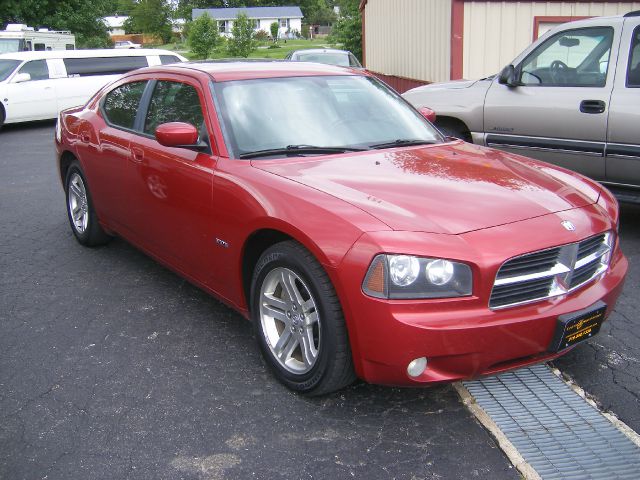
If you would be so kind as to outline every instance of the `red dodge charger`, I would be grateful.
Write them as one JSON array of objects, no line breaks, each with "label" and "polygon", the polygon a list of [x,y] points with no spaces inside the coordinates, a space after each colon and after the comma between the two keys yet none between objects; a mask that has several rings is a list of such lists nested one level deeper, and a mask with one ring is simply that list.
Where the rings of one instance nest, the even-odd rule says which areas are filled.
[{"label": "red dodge charger", "polygon": [[555,358],[598,332],[621,292],[628,264],[618,245],[618,205],[604,187],[575,173],[537,161],[443,137],[426,118],[385,85],[364,71],[306,63],[201,63],[147,68],[131,72],[98,92],[85,106],[62,112],[56,130],[57,155],[71,229],[81,245],[95,246],[119,235],[252,320],[261,352],[278,379],[295,391],[316,395],[340,389],[359,377],[369,382],[393,385],[419,385],[477,377]]}]

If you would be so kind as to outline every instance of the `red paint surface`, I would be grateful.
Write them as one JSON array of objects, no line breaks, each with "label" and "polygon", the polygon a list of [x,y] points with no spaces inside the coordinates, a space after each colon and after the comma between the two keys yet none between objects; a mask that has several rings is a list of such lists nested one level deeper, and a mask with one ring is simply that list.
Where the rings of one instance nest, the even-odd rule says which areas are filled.
[{"label": "red paint surface", "polygon": [[[258,160],[229,159],[208,84],[214,78],[223,79],[299,75],[358,73],[327,66],[260,64],[221,64],[151,68],[128,74],[115,84],[147,78],[182,80],[195,86],[205,107],[206,126],[213,141],[214,154],[161,146],[155,139],[109,127],[100,115],[98,95],[87,107],[62,113],[62,141],[56,144],[58,155],[71,154],[80,160],[101,224],[109,231],[120,235],[166,265],[244,314],[248,315],[241,268],[248,240],[259,231],[273,230],[299,241],[320,261],[334,285],[344,311],[356,369],[361,378],[376,383],[406,385],[470,378],[551,358],[547,351],[558,315],[579,310],[603,299],[612,311],[623,284],[628,262],[617,247],[609,270],[600,278],[566,296],[496,311],[488,309],[489,296],[498,267],[509,257],[577,240],[614,228],[617,208],[614,198],[597,184],[571,172],[528,159],[458,141],[445,144],[300,158]],[[450,258],[469,264],[474,277],[473,296],[456,299],[408,300],[381,300],[366,296],[360,287],[373,256],[383,252]],[[412,380],[406,373],[407,362],[424,355],[429,358],[429,367],[421,377]],[[572,233],[561,227],[561,220],[569,220],[577,227]],[[216,244],[216,238],[226,241],[228,249]]]}]

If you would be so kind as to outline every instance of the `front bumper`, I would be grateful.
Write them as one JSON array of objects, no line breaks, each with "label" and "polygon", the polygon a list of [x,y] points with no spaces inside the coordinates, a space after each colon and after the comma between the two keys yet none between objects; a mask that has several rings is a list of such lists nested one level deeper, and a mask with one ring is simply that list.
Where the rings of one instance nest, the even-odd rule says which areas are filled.
[{"label": "front bumper", "polygon": [[[607,316],[611,313],[622,290],[628,264],[617,244],[607,271],[572,293],[529,304],[496,310],[488,309],[488,300],[495,275],[504,259],[527,252],[575,241],[576,233],[559,232],[551,239],[548,228],[541,229],[546,216],[524,222],[518,222],[518,227],[506,225],[455,237],[431,234],[404,232],[402,242],[392,241],[393,233],[367,234],[355,245],[336,272],[337,288],[343,302],[357,374],[370,383],[393,385],[415,385],[474,378],[556,358],[569,350],[556,353],[548,351],[559,316],[584,309],[601,300],[607,304]],[[371,258],[380,252],[407,253],[468,261],[474,271],[474,296],[455,299],[421,300],[380,300],[365,295],[360,287]],[[578,239],[613,228],[595,211],[593,215],[561,215],[579,226]],[[418,357],[427,357],[428,365],[423,374],[417,377],[407,375],[407,365]],[[508,243],[501,243],[498,239],[510,238]],[[547,233],[541,238],[540,231]]]}]

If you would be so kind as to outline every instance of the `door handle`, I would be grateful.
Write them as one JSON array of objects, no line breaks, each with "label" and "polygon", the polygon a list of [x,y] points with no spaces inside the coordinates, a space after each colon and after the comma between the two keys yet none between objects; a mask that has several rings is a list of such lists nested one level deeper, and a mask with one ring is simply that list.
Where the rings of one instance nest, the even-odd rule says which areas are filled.
[{"label": "door handle", "polygon": [[136,147],[132,147],[131,149],[133,162],[140,163],[143,161],[144,157],[144,151],[140,148]]},{"label": "door handle", "polygon": [[606,108],[606,102],[599,100],[583,100],[580,104],[580,110],[582,113],[595,114],[599,114],[604,112]]}]

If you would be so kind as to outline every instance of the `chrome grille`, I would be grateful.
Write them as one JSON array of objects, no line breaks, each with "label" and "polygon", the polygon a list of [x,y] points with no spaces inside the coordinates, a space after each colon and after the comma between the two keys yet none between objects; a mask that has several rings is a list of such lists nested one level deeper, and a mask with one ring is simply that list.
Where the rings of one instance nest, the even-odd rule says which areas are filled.
[{"label": "chrome grille", "polygon": [[498,271],[488,306],[495,309],[541,300],[566,293],[579,287],[606,270],[613,245],[613,233],[607,232],[578,242],[535,252],[516,257],[505,262]]}]

